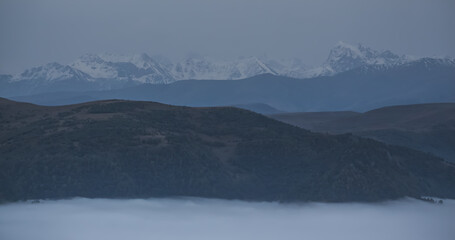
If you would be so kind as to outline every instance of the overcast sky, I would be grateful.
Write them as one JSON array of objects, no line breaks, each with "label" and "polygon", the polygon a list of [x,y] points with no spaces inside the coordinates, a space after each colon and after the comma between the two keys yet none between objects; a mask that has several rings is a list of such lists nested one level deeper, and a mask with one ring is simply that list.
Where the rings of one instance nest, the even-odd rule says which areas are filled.
[{"label": "overcast sky", "polygon": [[276,58],[301,57],[308,65],[319,65],[325,60],[331,47],[341,40],[350,43],[361,43],[377,49],[389,49],[399,54],[408,54],[420,56],[455,56],[455,0],[262,0],[117,0],[0,0],[0,73],[16,73],[30,67],[54,61],[67,64],[84,53],[102,53],[106,52],[124,54],[138,53],[159,54],[175,59],[182,57],[189,53],[197,53],[218,58],[230,58],[255,55]]}]

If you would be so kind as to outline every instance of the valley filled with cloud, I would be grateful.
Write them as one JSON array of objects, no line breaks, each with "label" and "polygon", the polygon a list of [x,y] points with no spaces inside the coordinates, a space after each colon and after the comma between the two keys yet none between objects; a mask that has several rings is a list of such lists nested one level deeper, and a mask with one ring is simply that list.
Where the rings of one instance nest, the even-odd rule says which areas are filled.
[{"label": "valley filled with cloud", "polygon": [[455,230],[452,226],[455,219],[455,200],[445,200],[443,204],[432,204],[417,200],[405,199],[374,204],[348,203],[333,204],[317,203],[291,204],[236,201],[190,198],[173,199],[123,200],[89,199],[80,198],[71,200],[43,201],[37,204],[29,202],[0,205],[0,239],[30,239],[41,240],[74,239],[190,239],[264,239],[280,239],[284,236],[288,239],[337,239],[341,236],[345,239],[410,239],[414,240],[425,239],[451,239],[455,234]]}]

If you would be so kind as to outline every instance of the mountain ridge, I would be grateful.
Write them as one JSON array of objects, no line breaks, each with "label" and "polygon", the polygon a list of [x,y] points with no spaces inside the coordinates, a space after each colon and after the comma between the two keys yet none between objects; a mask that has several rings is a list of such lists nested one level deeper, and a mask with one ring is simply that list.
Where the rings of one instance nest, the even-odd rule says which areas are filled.
[{"label": "mountain ridge", "polygon": [[339,202],[360,201],[380,201],[408,196],[417,198],[424,196],[455,198],[455,166],[431,155],[406,148],[393,146],[347,134],[335,136],[315,133],[285,124],[253,112],[232,107],[196,108],[174,106],[153,102],[141,102],[118,100],[107,100],[66,106],[46,107],[0,99],[0,169],[0,199],[6,201],[33,199],[58,199],[71,197],[120,198],[187,196],[264,201],[300,202],[305,201]]},{"label": "mountain ridge", "polygon": [[[176,81],[193,79],[200,80],[234,80],[243,79],[263,74],[271,74],[302,79],[323,76],[331,76],[362,67],[370,67],[387,68],[414,62],[422,59],[414,59],[404,56],[399,56],[387,50],[379,51],[366,47],[360,44],[356,46],[341,42],[331,49],[327,59],[320,67],[312,68],[307,66],[299,59],[282,60],[254,57],[247,57],[221,61],[197,55],[188,56],[175,63],[163,57],[151,57],[144,53],[132,55],[98,54],[85,54],[70,64],[66,65],[52,63],[30,69],[3,81],[3,85],[24,81],[32,81],[30,85],[36,87],[28,87],[32,93],[41,93],[47,88],[52,92],[52,82],[64,81],[68,82],[75,81],[75,77],[92,90],[105,90],[146,83],[157,84],[168,84]],[[449,63],[455,66],[454,60],[449,58],[440,60],[440,64]],[[70,83],[67,90],[73,90]]]},{"label": "mountain ridge", "polygon": [[390,106],[372,110],[363,113],[345,112],[287,113],[271,115],[272,118],[316,132],[321,132],[335,134],[351,133],[358,136],[370,138],[390,144],[403,146],[426,152],[431,153],[448,161],[455,162],[455,151],[453,146],[455,146],[455,103],[429,103],[427,104],[421,104]]}]

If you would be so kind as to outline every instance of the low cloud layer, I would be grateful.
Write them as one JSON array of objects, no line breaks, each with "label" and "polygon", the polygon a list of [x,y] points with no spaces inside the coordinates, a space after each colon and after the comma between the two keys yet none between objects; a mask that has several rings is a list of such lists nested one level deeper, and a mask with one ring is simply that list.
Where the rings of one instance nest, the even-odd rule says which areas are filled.
[{"label": "low cloud layer", "polygon": [[406,200],[377,204],[303,204],[253,203],[238,201],[233,201],[198,199],[162,199],[140,200],[72,199],[74,200],[44,201],[39,204],[23,203],[0,205],[0,239],[32,239],[36,240],[85,239],[191,239],[315,239],[410,239],[414,240],[425,239],[451,239],[455,234],[453,223],[455,219],[455,201],[447,199],[443,205],[431,204],[414,200]]}]

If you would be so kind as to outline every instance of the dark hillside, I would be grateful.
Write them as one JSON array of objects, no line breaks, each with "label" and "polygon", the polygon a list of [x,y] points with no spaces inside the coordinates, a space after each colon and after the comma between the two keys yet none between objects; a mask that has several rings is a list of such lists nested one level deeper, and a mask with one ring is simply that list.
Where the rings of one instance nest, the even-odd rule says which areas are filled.
[{"label": "dark hillside", "polygon": [[423,104],[396,106],[380,108],[364,113],[330,112],[300,113],[292,113],[272,115],[272,118],[297,126],[314,131],[335,134],[352,133],[359,136],[366,137],[381,141],[390,144],[403,146],[430,153],[443,158],[449,161],[455,162],[455,103],[434,103],[432,104]]},{"label": "dark hillside", "polygon": [[392,146],[350,135],[333,136],[314,133],[244,110],[229,107],[209,108],[178,107],[151,102],[140,102],[112,100],[57,107],[43,107],[0,99],[0,198],[9,201],[24,199],[82,197],[122,198],[168,196],[186,196],[275,201],[375,201],[409,196],[416,197],[424,195],[455,198],[455,167],[433,156],[405,148]]}]

